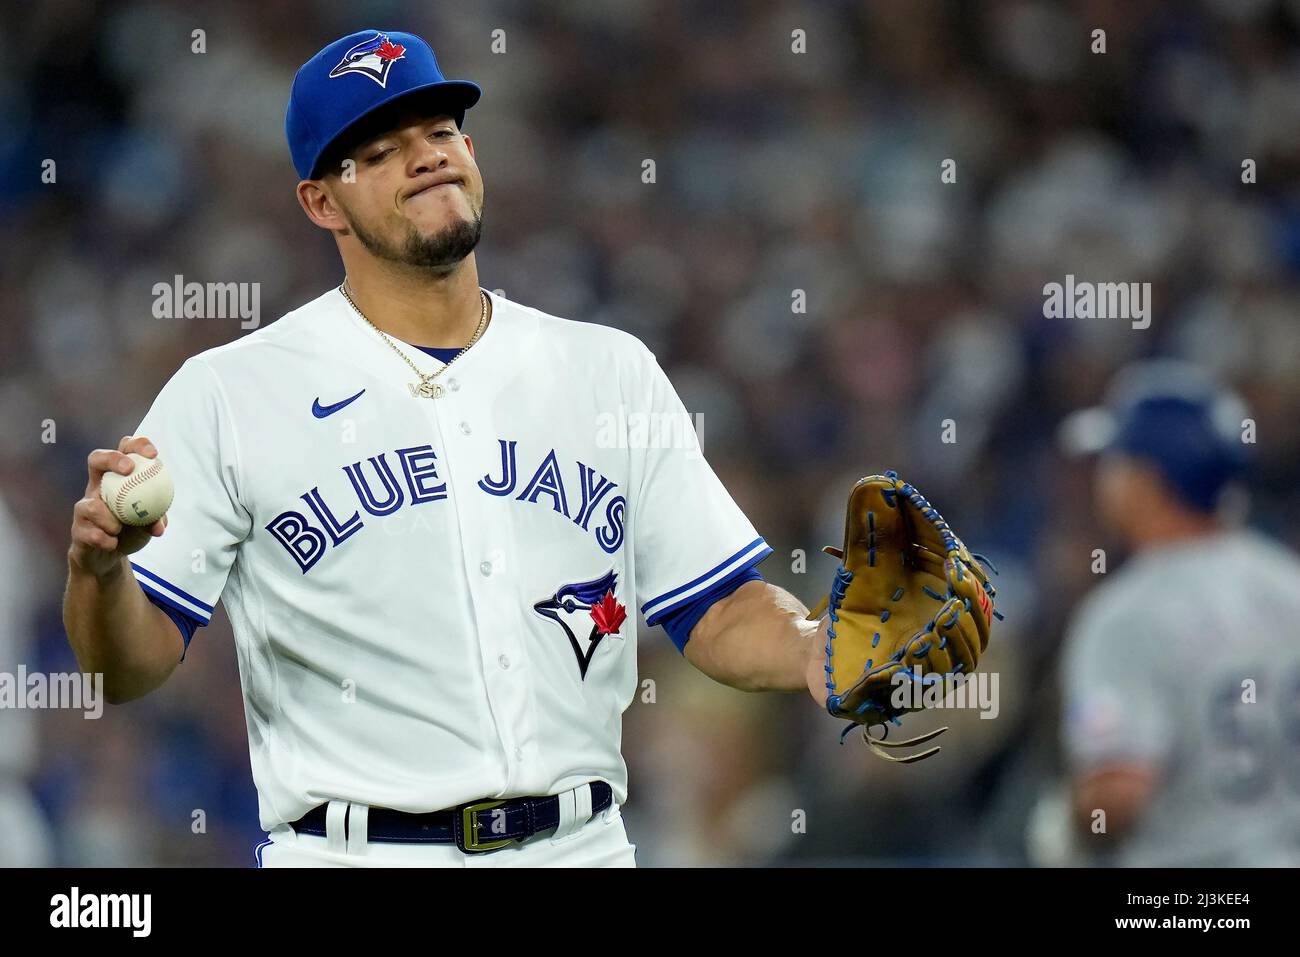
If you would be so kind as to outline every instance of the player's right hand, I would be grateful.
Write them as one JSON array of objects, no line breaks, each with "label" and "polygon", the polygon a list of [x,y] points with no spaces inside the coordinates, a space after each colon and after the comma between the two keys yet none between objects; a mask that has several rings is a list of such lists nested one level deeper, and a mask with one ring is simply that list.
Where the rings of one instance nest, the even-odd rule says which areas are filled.
[{"label": "player's right hand", "polygon": [[161,536],[166,526],[166,516],[148,527],[126,526],[115,517],[101,498],[100,487],[103,475],[111,470],[128,476],[135,466],[126,453],[138,453],[150,458],[156,458],[159,452],[149,439],[143,436],[124,436],[115,450],[97,449],[87,457],[88,481],[84,496],[74,507],[69,559],[72,565],[100,578],[121,567],[123,558],[143,548],[150,538]]}]

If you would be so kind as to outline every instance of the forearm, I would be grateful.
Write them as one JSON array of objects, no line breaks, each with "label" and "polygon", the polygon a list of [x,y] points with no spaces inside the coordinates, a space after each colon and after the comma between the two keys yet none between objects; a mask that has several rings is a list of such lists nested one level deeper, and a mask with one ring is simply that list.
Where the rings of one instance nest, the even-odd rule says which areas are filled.
[{"label": "forearm", "polygon": [[725,598],[714,604],[695,627],[685,647],[685,655],[695,667],[721,683],[746,691],[799,691],[807,689],[807,670],[812,644],[818,640],[821,622],[806,620],[808,609],[789,592],[765,581],[749,581]]},{"label": "forearm", "polygon": [[84,569],[71,560],[64,602],[64,623],[71,645],[83,672],[104,674],[104,695],[110,703],[120,703],[145,695],[162,684],[174,669],[183,652],[183,641],[174,623],[149,600],[136,582],[126,559],[122,558],[118,564],[98,575]]}]

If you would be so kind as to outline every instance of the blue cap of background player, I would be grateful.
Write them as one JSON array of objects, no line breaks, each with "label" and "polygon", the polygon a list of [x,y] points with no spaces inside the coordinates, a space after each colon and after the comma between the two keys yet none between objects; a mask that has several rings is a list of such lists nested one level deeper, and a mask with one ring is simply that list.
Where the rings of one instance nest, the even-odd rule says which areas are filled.
[{"label": "blue cap of background player", "polygon": [[1117,452],[1154,464],[1185,503],[1201,511],[1214,511],[1226,486],[1245,475],[1249,463],[1248,446],[1243,440],[1243,424],[1249,413],[1239,396],[1221,387],[1202,369],[1179,360],[1161,359],[1135,363],[1121,370],[1113,380],[1105,406],[1074,413],[1062,423],[1061,440],[1067,450],[1074,453]]},{"label": "blue cap of background player", "polygon": [[430,45],[414,34],[370,29],[347,36],[328,45],[299,69],[293,82],[286,114],[286,133],[294,166],[302,179],[317,178],[322,158],[329,146],[356,123],[382,107],[416,93],[433,98],[440,111],[455,117],[459,126],[463,124],[465,111],[480,99],[481,87],[469,81],[444,79]]}]

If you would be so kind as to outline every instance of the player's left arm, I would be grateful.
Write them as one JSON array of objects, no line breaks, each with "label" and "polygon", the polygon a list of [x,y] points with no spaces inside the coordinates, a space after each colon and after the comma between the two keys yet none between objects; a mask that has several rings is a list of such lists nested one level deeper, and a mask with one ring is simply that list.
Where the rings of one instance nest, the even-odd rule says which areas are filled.
[{"label": "player's left arm", "polygon": [[[825,643],[822,621],[805,621],[808,609],[790,593],[763,580],[755,568],[773,552],[728,492],[694,441],[642,443],[635,451],[640,479],[632,496],[635,560],[641,609],[649,626],[662,626],[692,665],[721,683],[749,691],[797,691],[809,687],[820,704],[825,702],[825,680],[820,649]],[[627,404],[635,412],[647,411],[663,422],[691,423],[691,417],[653,355],[641,345],[634,365],[637,397]],[[695,439],[692,429],[686,428],[682,439]]]},{"label": "player's left arm", "polygon": [[807,621],[808,608],[786,590],[763,580],[748,581],[729,595],[713,603],[692,630],[683,654],[697,669],[717,681],[740,690],[794,692],[807,689],[823,707],[826,701],[825,676],[821,669],[825,621]]}]

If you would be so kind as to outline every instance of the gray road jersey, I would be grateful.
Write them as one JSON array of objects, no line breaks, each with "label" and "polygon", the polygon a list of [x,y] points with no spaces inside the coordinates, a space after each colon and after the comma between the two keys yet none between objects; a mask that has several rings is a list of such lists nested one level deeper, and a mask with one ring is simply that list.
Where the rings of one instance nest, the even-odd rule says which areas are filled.
[{"label": "gray road jersey", "polygon": [[1300,558],[1254,531],[1234,531],[1188,543],[1145,551],[1110,576],[1082,604],[1066,637],[1062,678],[1065,697],[1064,746],[1073,773],[1113,763],[1149,763],[1161,767],[1161,789],[1132,834],[1124,842],[1115,862],[1128,865],[1270,866],[1300,864],[1300,594]]}]

